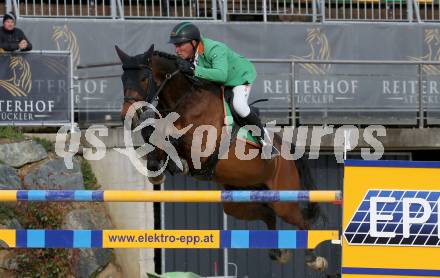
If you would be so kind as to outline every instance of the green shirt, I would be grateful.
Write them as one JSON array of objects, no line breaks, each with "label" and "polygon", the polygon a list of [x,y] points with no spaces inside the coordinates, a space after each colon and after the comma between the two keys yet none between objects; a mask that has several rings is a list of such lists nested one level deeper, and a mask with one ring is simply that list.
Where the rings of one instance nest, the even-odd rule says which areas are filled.
[{"label": "green shirt", "polygon": [[252,84],[256,77],[256,71],[254,65],[246,58],[232,50],[223,43],[204,38],[202,40],[202,46],[199,46],[197,63],[195,71],[195,76],[211,81],[220,83],[227,86],[236,86],[246,84]]}]

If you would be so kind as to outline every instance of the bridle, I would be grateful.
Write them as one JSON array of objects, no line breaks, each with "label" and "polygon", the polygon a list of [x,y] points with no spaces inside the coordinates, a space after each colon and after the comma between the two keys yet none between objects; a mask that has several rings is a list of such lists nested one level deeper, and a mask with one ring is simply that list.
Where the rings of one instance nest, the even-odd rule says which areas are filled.
[{"label": "bridle", "polygon": [[[165,79],[158,87],[153,77],[153,71],[151,65],[142,64],[136,67],[132,67],[122,66],[123,70],[138,70],[142,69],[144,74],[148,79],[148,86],[146,90],[140,86],[135,90],[139,90],[141,95],[144,99],[139,99],[135,97],[129,96],[124,96],[124,103],[132,104],[141,101],[145,101],[149,103],[155,107],[158,105],[159,95],[165,86],[180,70],[178,69],[171,73],[167,73],[165,76]],[[136,109],[136,113],[140,120],[144,114],[148,111],[146,105]]]},{"label": "bridle", "polygon": [[[138,70],[142,69],[145,76],[147,76],[148,80],[148,86],[146,90],[142,87],[140,86],[135,90],[139,90],[141,95],[145,99],[139,99],[134,97],[128,96],[124,96],[124,104],[127,103],[131,104],[135,102],[141,101],[145,101],[147,97],[151,92],[155,92],[157,90],[157,86],[153,79],[152,68],[148,65],[143,64],[136,67],[132,66],[122,66],[123,71],[130,70]],[[125,88],[125,83],[124,86]]]}]

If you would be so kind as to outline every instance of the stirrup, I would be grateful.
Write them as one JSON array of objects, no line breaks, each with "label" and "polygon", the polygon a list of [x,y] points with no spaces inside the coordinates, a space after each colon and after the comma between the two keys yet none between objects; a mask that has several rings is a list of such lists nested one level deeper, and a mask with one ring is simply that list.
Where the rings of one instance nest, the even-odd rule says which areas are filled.
[{"label": "stirrup", "polygon": [[[264,146],[271,145],[271,153],[270,157],[271,159],[276,157],[280,155],[280,151],[274,146],[273,142],[270,141],[270,138],[268,132],[264,127],[263,129],[264,133],[263,136],[260,137],[260,140],[259,140],[263,150]],[[263,138],[267,138],[267,142],[265,139]]]},{"label": "stirrup", "polygon": [[262,139],[261,138],[260,143],[262,147],[262,149],[266,147],[267,145],[271,145],[271,153],[270,157],[271,159],[276,157],[280,155],[280,151],[271,143],[266,142],[266,141]]},{"label": "stirrup", "polygon": [[271,155],[272,158],[279,156],[280,156],[280,152],[277,147],[276,148],[273,144],[272,146],[272,150]]}]

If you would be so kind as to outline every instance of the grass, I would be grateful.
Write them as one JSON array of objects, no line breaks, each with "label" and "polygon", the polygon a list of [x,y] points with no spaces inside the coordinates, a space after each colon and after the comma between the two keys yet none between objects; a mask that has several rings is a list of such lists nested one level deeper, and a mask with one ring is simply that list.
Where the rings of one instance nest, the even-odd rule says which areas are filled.
[{"label": "grass", "polygon": [[85,160],[85,159],[81,161],[81,169],[83,177],[83,182],[86,190],[95,190],[99,188],[100,187],[97,183],[97,180],[95,175],[94,174],[90,164],[87,160]]},{"label": "grass", "polygon": [[37,137],[32,137],[32,140],[36,142],[42,146],[46,151],[47,152],[53,151],[54,149],[54,143],[46,139]]},{"label": "grass", "polygon": [[14,140],[24,140],[25,138],[25,137],[22,132],[19,131],[18,128],[10,126],[0,126],[0,138],[4,138]]}]

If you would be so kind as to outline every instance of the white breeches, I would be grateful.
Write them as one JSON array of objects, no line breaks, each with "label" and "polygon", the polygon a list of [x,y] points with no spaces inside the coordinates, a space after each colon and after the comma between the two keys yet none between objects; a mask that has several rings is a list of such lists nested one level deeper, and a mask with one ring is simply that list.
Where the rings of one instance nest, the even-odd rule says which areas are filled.
[{"label": "white breeches", "polygon": [[238,115],[243,118],[249,115],[251,110],[248,104],[248,100],[251,89],[251,85],[240,85],[238,86],[237,86],[232,89],[233,93],[233,106]]}]

